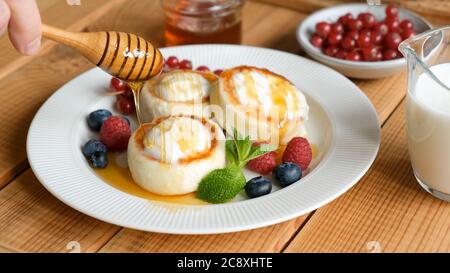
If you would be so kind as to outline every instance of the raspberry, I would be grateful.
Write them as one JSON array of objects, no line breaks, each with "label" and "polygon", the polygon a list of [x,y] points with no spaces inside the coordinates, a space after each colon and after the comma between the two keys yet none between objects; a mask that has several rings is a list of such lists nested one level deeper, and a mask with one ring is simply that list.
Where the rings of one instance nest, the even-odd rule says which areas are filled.
[{"label": "raspberry", "polygon": [[[276,164],[276,153],[273,151],[264,154],[247,162],[246,166],[248,169],[260,174],[268,174],[275,168]],[[257,146],[261,144],[262,143],[253,143],[253,146]]]},{"label": "raspberry", "polygon": [[302,137],[296,137],[291,139],[288,144],[283,154],[283,159],[282,157],[283,162],[291,162],[296,164],[300,166],[303,171],[307,169],[312,159],[312,150],[310,145],[307,139]]},{"label": "raspberry", "polygon": [[109,150],[114,151],[125,151],[128,145],[128,141],[131,135],[131,130],[128,122],[124,119],[118,116],[111,116],[104,122],[101,128],[100,135],[100,140],[106,145]]}]

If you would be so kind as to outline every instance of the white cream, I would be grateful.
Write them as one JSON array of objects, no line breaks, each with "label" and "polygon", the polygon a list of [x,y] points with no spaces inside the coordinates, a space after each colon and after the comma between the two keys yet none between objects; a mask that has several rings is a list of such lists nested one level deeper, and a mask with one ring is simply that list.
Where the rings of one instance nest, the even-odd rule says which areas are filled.
[{"label": "white cream", "polygon": [[[407,97],[407,124],[409,151],[413,167],[415,173],[422,182],[433,189],[449,195],[450,193],[450,92],[446,90],[425,73],[419,76],[414,90],[409,90]],[[431,71],[443,82],[450,87],[450,63],[445,63],[431,67]]]},{"label": "white cream", "polygon": [[155,158],[163,162],[172,164],[176,163],[181,159],[187,158],[208,150],[211,146],[212,134],[207,126],[203,125],[201,121],[185,117],[172,117],[163,121],[158,125],[148,130],[147,131],[143,141],[145,151]]},{"label": "white cream", "polygon": [[[254,71],[246,71],[233,74],[232,78],[232,82],[234,86],[235,94],[240,104],[246,106],[256,106],[261,108],[264,115],[268,116],[273,113],[274,107],[281,106],[274,103],[274,98],[277,93],[283,91],[285,94],[283,102],[286,106],[285,119],[290,120],[298,119],[302,118],[306,121],[309,109],[304,96],[293,84],[284,85],[280,87],[274,82],[275,77]],[[285,90],[278,90],[281,88],[285,88]]]},{"label": "white cream", "polygon": [[204,77],[200,73],[181,71],[175,71],[171,73],[164,74],[159,81],[155,84],[154,89],[155,95],[167,101],[183,102],[190,101],[198,101],[201,103],[202,99],[209,96],[211,87],[211,83]]},{"label": "white cream", "polygon": [[[216,169],[224,168],[226,164],[225,149],[225,137],[220,127],[214,122],[204,118],[205,126],[199,120],[181,116],[174,117],[169,117],[167,122],[162,122],[163,126],[155,127],[153,131],[148,128],[148,132],[144,136],[144,141],[140,136],[140,129],[136,130],[130,138],[127,153],[128,165],[134,181],[143,188],[151,192],[162,195],[176,195],[185,194],[196,191],[200,182],[207,174]],[[189,156],[189,160],[178,162],[175,161]],[[197,157],[190,157],[197,153],[205,151]],[[149,154],[162,159],[149,158]],[[142,142],[144,142],[144,149],[142,149]],[[211,133],[211,128],[213,128],[214,133]]]}]

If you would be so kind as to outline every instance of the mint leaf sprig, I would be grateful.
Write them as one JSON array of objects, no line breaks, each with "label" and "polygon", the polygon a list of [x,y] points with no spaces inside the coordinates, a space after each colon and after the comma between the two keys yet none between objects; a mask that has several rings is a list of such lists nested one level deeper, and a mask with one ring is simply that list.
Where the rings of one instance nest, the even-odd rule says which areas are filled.
[{"label": "mint leaf sprig", "polygon": [[239,134],[236,129],[234,129],[233,138],[226,141],[226,150],[227,162],[236,166],[240,167],[244,167],[247,162],[264,154],[271,151],[275,150],[275,146],[274,148],[267,144],[264,144],[264,150],[263,145],[253,146],[253,145],[248,135],[243,139]]},{"label": "mint leaf sprig", "polygon": [[224,203],[233,199],[245,186],[246,180],[241,168],[245,166],[248,161],[274,150],[275,148],[268,145],[264,145],[253,146],[248,135],[244,138],[240,137],[236,129],[233,130],[233,139],[226,139],[226,152],[227,166],[221,169],[217,169],[212,171],[202,179],[199,185],[197,193],[198,198],[211,203]]}]

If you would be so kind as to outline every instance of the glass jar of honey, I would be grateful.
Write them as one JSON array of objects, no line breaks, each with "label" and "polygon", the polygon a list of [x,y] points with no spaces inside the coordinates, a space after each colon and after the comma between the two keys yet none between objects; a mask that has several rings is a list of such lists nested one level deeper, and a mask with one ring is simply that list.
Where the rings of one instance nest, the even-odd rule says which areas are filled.
[{"label": "glass jar of honey", "polygon": [[165,15],[165,36],[166,46],[185,44],[214,43],[222,43],[239,44],[241,41],[241,11],[245,0],[161,0],[161,4]]}]

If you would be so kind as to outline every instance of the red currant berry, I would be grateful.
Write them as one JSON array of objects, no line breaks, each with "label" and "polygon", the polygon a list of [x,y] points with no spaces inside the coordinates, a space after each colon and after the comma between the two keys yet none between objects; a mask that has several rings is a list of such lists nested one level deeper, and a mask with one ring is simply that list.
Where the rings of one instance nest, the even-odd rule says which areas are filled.
[{"label": "red currant berry", "polygon": [[396,31],[399,27],[399,22],[397,18],[387,18],[385,21],[385,23],[387,26],[390,32],[391,31]]},{"label": "red currant berry", "polygon": [[386,49],[384,50],[383,51],[383,60],[391,60],[395,59],[399,57],[398,51],[396,50],[390,49]]},{"label": "red currant berry", "polygon": [[313,35],[310,41],[313,46],[318,48],[322,48],[323,46],[324,39],[320,36],[316,34],[314,35]]},{"label": "red currant berry", "polygon": [[337,58],[345,60],[347,56],[348,52],[342,49],[339,49],[335,56]]},{"label": "red currant berry", "polygon": [[214,74],[218,75],[219,77],[220,75],[223,71],[222,69],[216,69],[218,70],[214,70]]},{"label": "red currant berry", "polygon": [[333,23],[331,26],[331,32],[336,33],[340,33],[340,34],[344,33],[344,28],[343,24],[339,23]]},{"label": "red currant berry", "polygon": [[383,55],[381,50],[377,50],[377,52],[376,56],[375,61],[381,61],[383,59]]},{"label": "red currant berry", "polygon": [[373,30],[375,31],[373,32],[379,32],[382,36],[383,34],[383,36],[387,34],[389,29],[388,30],[388,26],[384,23],[378,23],[378,24],[374,26]]},{"label": "red currant berry", "polygon": [[119,95],[117,98],[116,105],[117,108],[120,113],[124,115],[129,115],[135,112],[135,107],[133,98],[123,95]]},{"label": "red currant berry", "polygon": [[354,49],[354,48],[356,44],[355,40],[348,36],[347,36],[342,40],[341,45],[341,47],[344,49],[349,50]]},{"label": "red currant berry", "polygon": [[385,10],[386,16],[389,18],[393,18],[398,16],[399,10],[398,12],[398,7],[395,5],[388,5]]},{"label": "red currant berry", "polygon": [[335,46],[333,45],[331,45],[327,47],[324,51],[325,54],[329,56],[334,57],[337,53],[339,49]]},{"label": "red currant berry", "polygon": [[374,32],[376,31],[372,32],[370,37],[371,41],[371,43],[377,45],[381,44],[383,40],[383,36],[378,32]]},{"label": "red currant berry", "polygon": [[401,35],[395,32],[389,32],[385,37],[384,43],[386,47],[390,49],[397,50],[397,49],[399,45],[402,41],[402,39]]},{"label": "red currant berry", "polygon": [[353,40],[357,40],[359,36],[359,32],[356,30],[349,30],[351,31],[347,32],[346,37],[349,37],[353,39]]},{"label": "red currant berry", "polygon": [[374,61],[376,60],[378,51],[377,48],[373,46],[369,46],[362,49],[362,56],[364,61]]},{"label": "red currant berry", "polygon": [[360,35],[357,41],[358,46],[361,47],[366,47],[370,45],[371,45],[371,37],[368,35]]},{"label": "red currant berry", "polygon": [[361,20],[355,19],[350,19],[347,24],[351,31],[352,30],[358,30],[362,29],[363,25]]},{"label": "red currant berry", "polygon": [[400,24],[400,28],[402,28],[404,30],[409,29],[413,29],[413,25],[411,21],[407,19],[405,19],[401,21]]},{"label": "red currant berry", "polygon": [[316,27],[316,33],[320,36],[324,38],[327,38],[331,31],[331,24],[327,22],[322,22],[324,21],[317,23],[315,29]]},{"label": "red currant berry", "polygon": [[414,30],[412,29],[405,29],[404,31],[403,29],[402,36],[402,37],[404,40],[409,38],[415,35],[416,34]]},{"label": "red currant berry", "polygon": [[127,85],[126,83],[117,78],[113,77],[110,82],[110,88],[111,90],[116,92],[123,91],[126,89]]},{"label": "red currant berry", "polygon": [[133,98],[134,95],[133,92],[129,86],[127,85],[124,93],[122,93],[126,96]]},{"label": "red currant berry", "polygon": [[363,29],[359,32],[359,36],[369,36],[371,35],[371,31],[368,29]]},{"label": "red currant berry", "polygon": [[359,13],[356,18],[362,20],[363,16],[367,13],[363,12],[361,13]]},{"label": "red currant berry", "polygon": [[336,33],[331,33],[328,38],[328,40],[327,40],[329,45],[336,45],[340,44],[340,43],[343,38],[342,34]]},{"label": "red currant berry", "polygon": [[376,19],[374,15],[370,13],[363,13],[357,18],[360,19],[362,21],[364,29],[365,28],[372,28],[376,23]]},{"label": "red currant berry", "polygon": [[179,64],[179,61],[177,57],[175,56],[172,56],[168,57],[168,58],[165,63],[170,67],[168,68],[177,68]]},{"label": "red currant berry", "polygon": [[349,19],[353,19],[353,15],[350,13],[346,13],[346,14],[339,17],[338,22],[344,25],[346,25]]},{"label": "red currant berry", "polygon": [[357,51],[351,51],[347,54],[346,59],[346,60],[353,61],[359,61],[361,60],[361,56],[359,52]]},{"label": "red currant berry", "polygon": [[206,66],[200,66],[195,69],[198,71],[207,72],[211,70]]},{"label": "red currant berry", "polygon": [[178,68],[182,69],[186,69],[188,70],[192,69],[192,62],[188,60],[184,59],[186,60],[182,60],[179,64]]}]

